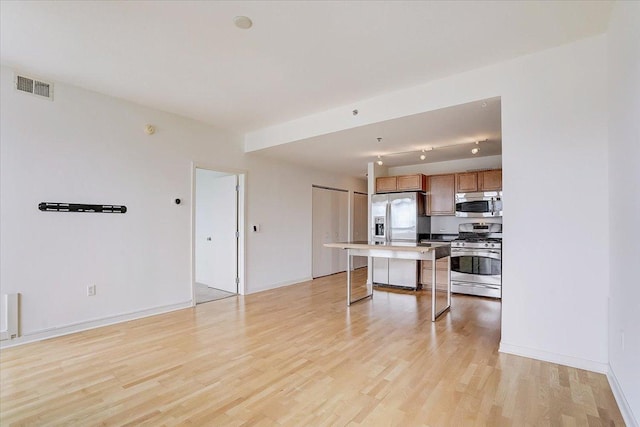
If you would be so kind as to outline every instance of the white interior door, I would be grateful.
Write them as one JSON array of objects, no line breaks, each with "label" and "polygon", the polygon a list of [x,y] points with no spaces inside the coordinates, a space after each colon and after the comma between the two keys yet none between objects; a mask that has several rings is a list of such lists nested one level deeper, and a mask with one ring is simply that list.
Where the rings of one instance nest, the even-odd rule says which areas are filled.
[{"label": "white interior door", "polygon": [[196,173],[195,263],[196,267],[195,276],[195,281],[204,285],[230,292],[237,293],[237,256],[238,252],[237,225],[238,209],[237,188],[237,176],[197,168]]},{"label": "white interior door", "polygon": [[344,191],[313,187],[312,192],[312,274],[313,278],[329,275],[342,271],[346,271],[346,256],[341,249],[331,249],[324,247],[324,243],[348,241],[348,226],[349,222],[348,211],[348,193]]}]

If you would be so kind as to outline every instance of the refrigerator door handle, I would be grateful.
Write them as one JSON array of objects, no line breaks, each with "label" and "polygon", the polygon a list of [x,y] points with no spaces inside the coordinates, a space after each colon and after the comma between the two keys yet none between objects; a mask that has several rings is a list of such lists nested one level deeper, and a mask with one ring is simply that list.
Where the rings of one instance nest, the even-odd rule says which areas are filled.
[{"label": "refrigerator door handle", "polygon": [[386,205],[386,215],[385,236],[385,240],[388,242],[392,240],[391,231],[391,204],[389,201]]}]

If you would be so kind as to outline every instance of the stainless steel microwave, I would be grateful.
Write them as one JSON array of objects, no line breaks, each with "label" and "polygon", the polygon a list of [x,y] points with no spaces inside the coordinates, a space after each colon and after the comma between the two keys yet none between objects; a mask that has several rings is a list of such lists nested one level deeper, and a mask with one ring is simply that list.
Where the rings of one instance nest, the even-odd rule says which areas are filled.
[{"label": "stainless steel microwave", "polygon": [[457,193],[455,197],[455,215],[459,217],[502,217],[502,191],[491,191],[492,192]]}]

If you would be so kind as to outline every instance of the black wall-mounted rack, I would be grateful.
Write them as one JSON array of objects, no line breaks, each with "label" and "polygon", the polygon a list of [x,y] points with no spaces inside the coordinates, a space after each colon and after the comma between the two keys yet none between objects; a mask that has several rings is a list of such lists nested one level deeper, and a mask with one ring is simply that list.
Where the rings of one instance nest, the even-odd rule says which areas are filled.
[{"label": "black wall-mounted rack", "polygon": [[42,202],[40,202],[37,208],[42,211],[61,212],[80,212],[103,213],[127,213],[127,207],[122,205],[108,205],[86,204]]}]

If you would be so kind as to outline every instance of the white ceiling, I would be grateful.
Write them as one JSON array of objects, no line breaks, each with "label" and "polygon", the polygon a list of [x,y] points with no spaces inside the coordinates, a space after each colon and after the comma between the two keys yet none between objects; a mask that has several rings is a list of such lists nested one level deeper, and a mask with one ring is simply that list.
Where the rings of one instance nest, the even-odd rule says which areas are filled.
[{"label": "white ceiling", "polygon": [[[498,97],[473,102],[368,125],[277,146],[253,152],[259,154],[337,173],[343,173],[353,176],[364,177],[367,170],[367,163],[377,160],[379,154],[384,165],[389,167],[495,155],[501,155],[501,103]],[[475,155],[470,152],[473,147],[479,148],[479,152]],[[424,148],[425,161],[419,158]],[[474,141],[481,141],[477,146]],[[376,138],[382,138],[380,143]]]},{"label": "white ceiling", "polygon": [[[1,1],[0,6],[0,57],[2,64],[44,79],[67,83],[200,120],[240,134],[376,96],[604,32],[613,3],[609,1],[215,1]],[[304,150],[296,143],[274,148],[271,154],[299,162],[313,156],[318,167],[328,167],[346,160],[337,154],[320,165],[317,159],[328,151],[321,146],[327,143],[347,148],[351,142],[349,135],[334,134],[336,141],[318,140],[319,146]],[[384,142],[386,152],[438,141],[446,136],[427,133],[410,118],[400,119],[421,134],[387,133]],[[479,117],[471,120],[478,126],[457,123],[460,140],[477,138],[479,134],[495,135],[495,121]],[[382,123],[357,131],[364,138],[352,156],[368,156],[381,150],[368,146],[371,136],[394,126]],[[255,25],[249,31],[233,27],[233,16],[248,15]]]}]

